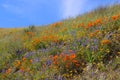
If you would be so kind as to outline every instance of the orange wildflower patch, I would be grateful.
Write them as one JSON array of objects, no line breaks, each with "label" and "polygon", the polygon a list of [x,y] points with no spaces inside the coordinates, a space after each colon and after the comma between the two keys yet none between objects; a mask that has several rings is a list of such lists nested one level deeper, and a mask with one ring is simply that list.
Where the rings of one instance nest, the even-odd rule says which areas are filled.
[{"label": "orange wildflower patch", "polygon": [[56,61],[52,62],[56,65],[58,65],[58,62]]},{"label": "orange wildflower patch", "polygon": [[53,58],[54,62],[57,58],[58,60],[58,55],[55,55]]},{"label": "orange wildflower patch", "polygon": [[35,32],[26,32],[27,35],[34,36],[36,35]]},{"label": "orange wildflower patch", "polygon": [[117,15],[116,15],[112,16],[113,21],[114,20],[116,20],[120,17]]},{"label": "orange wildflower patch", "polygon": [[93,37],[97,35],[100,31],[101,30],[97,30],[95,31],[91,33],[90,32],[90,37]]},{"label": "orange wildflower patch", "polygon": [[64,53],[61,53],[60,56],[60,58],[63,58],[64,57]]},{"label": "orange wildflower patch", "polygon": [[71,54],[70,59],[72,59],[76,58],[76,54]]},{"label": "orange wildflower patch", "polygon": [[101,44],[110,44],[111,42],[112,41],[105,39],[107,40],[103,40],[102,39]]},{"label": "orange wildflower patch", "polygon": [[70,63],[69,61],[66,65],[66,68],[69,68],[70,64]]},{"label": "orange wildflower patch", "polygon": [[84,27],[84,23],[81,23],[80,26]]},{"label": "orange wildflower patch", "polygon": [[60,22],[59,22],[52,24],[52,27],[59,27],[64,23]]},{"label": "orange wildflower patch", "polygon": [[17,67],[21,65],[21,62],[18,60],[16,60],[15,66]]},{"label": "orange wildflower patch", "polygon": [[10,68],[5,72],[8,74],[12,72],[12,69]]},{"label": "orange wildflower patch", "polygon": [[78,66],[79,68],[80,64],[75,64],[77,68]]},{"label": "orange wildflower patch", "polygon": [[58,38],[56,36],[52,35],[50,35],[49,38],[49,40],[56,42],[58,41]]},{"label": "orange wildflower patch", "polygon": [[24,57],[21,59],[24,61],[26,61],[26,58]]},{"label": "orange wildflower patch", "polygon": [[72,60],[73,63],[78,63],[78,60]]},{"label": "orange wildflower patch", "polygon": [[58,67],[56,68],[61,70],[61,68],[65,69],[66,70],[72,71],[74,69],[75,70],[79,68],[80,68],[81,64],[80,66],[80,61],[77,60],[77,55],[75,54],[67,54],[61,53],[58,57],[58,55],[53,57],[55,58],[53,61],[53,65],[54,63],[53,67]]},{"label": "orange wildflower patch", "polygon": [[17,64],[20,65],[22,63],[18,60],[17,59]]},{"label": "orange wildflower patch", "polygon": [[70,56],[66,55],[65,56],[64,61],[70,60]]},{"label": "orange wildflower patch", "polygon": [[100,31],[100,30],[96,30],[95,33],[101,32]]},{"label": "orange wildflower patch", "polygon": [[50,65],[49,68],[52,68],[54,66]]},{"label": "orange wildflower patch", "polygon": [[33,61],[31,58],[30,62],[32,63]]},{"label": "orange wildflower patch", "polygon": [[43,36],[42,39],[43,41],[47,41],[48,40],[48,36]]},{"label": "orange wildflower patch", "polygon": [[64,28],[63,31],[66,31],[67,29],[68,28]]},{"label": "orange wildflower patch", "polygon": [[32,45],[33,43],[33,46],[39,45],[38,44],[42,41],[38,38],[33,38]]},{"label": "orange wildflower patch", "polygon": [[92,37],[96,35],[94,33],[90,33],[90,37]]},{"label": "orange wildflower patch", "polygon": [[97,19],[96,22],[96,24],[101,24],[102,23],[102,19]]},{"label": "orange wildflower patch", "polygon": [[88,28],[93,26],[93,23],[91,22],[88,23]]},{"label": "orange wildflower patch", "polygon": [[24,67],[20,67],[21,72],[22,71],[25,71],[25,68]]}]

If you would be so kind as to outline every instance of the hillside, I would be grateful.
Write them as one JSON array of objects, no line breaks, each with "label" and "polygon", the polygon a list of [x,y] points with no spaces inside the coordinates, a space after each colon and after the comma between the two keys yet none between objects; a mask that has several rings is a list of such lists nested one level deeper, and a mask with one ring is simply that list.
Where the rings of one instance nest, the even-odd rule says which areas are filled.
[{"label": "hillside", "polygon": [[89,13],[84,14],[76,17],[77,18],[72,18],[61,21],[50,25],[37,27],[33,25],[26,28],[14,28],[8,29],[0,28],[0,80],[120,80],[120,25],[120,4],[119,4],[111,6],[99,8]]}]

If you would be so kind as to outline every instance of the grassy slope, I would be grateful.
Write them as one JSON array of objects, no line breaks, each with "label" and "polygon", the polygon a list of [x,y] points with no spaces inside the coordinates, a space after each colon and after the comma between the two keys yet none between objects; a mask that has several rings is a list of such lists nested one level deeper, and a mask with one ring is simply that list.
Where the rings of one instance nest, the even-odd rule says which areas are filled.
[{"label": "grassy slope", "polygon": [[[19,78],[17,79],[40,80],[44,79],[43,80],[48,78],[48,80],[53,80],[56,78],[54,77],[59,78],[69,79],[74,80],[72,79],[79,80],[79,79],[96,80],[106,78],[107,80],[120,79],[119,74],[120,76],[120,71],[119,73],[120,67],[120,59],[119,55],[120,49],[119,50],[120,44],[120,10],[120,5],[113,5],[115,6],[105,8],[101,8],[89,13],[79,16],[75,18],[68,19],[61,22],[55,23],[47,26],[41,27],[37,27],[22,29],[0,29],[0,64],[0,78],[4,80],[10,79],[13,80]],[[60,62],[59,66],[62,68],[49,68],[48,61],[53,67],[57,66],[53,63],[54,61],[49,56],[52,55],[52,56],[57,55],[59,56],[60,53],[66,53],[68,54],[75,53],[77,57],[74,58],[80,62],[86,64],[77,68],[80,69],[82,69],[82,73],[80,70],[77,70],[77,73],[71,70],[77,69],[76,68],[74,65],[70,65],[74,67],[70,68],[65,68],[66,62]],[[106,45],[101,45],[101,41],[106,40],[110,40],[110,44]],[[96,51],[91,51],[90,48],[94,45],[98,46],[98,50]],[[116,16],[117,14],[118,18],[119,19],[113,20],[111,17],[115,15]],[[89,23],[90,24],[94,27],[88,28],[86,30],[86,26],[87,28]],[[98,40],[98,44],[96,45],[93,41],[94,40]],[[98,24],[92,25],[96,20],[98,20]],[[69,71],[73,72],[74,73],[69,73]],[[98,33],[96,33],[96,30],[98,30]],[[50,63],[49,61],[53,61],[53,62]],[[99,20],[103,22],[99,22],[99,21]],[[87,46],[82,46],[85,45]]]}]

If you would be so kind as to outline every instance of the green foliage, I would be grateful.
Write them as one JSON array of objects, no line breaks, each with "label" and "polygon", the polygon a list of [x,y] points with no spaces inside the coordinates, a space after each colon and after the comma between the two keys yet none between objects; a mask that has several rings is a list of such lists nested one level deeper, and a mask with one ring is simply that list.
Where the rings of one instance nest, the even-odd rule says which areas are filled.
[{"label": "green foliage", "polygon": [[46,44],[43,42],[38,43],[40,44],[35,45],[35,48],[36,50],[41,49],[45,49],[46,48]]},{"label": "green foliage", "polygon": [[34,32],[35,30],[35,26],[33,25],[32,25],[27,28],[23,30],[26,32]]},{"label": "green foliage", "polygon": [[61,53],[61,49],[58,47],[53,48],[51,51],[50,49],[49,55],[53,55],[53,56],[57,54]]}]

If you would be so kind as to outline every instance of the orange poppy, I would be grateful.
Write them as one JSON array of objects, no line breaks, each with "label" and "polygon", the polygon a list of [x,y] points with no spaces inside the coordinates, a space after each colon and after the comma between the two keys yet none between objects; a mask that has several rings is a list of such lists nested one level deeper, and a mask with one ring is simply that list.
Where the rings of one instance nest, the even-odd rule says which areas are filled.
[{"label": "orange poppy", "polygon": [[80,26],[84,27],[84,23],[81,23]]},{"label": "orange poppy", "polygon": [[58,62],[56,61],[52,62],[55,64],[53,65],[58,65]]},{"label": "orange poppy", "polygon": [[78,63],[78,61],[76,60],[72,60],[73,63]]},{"label": "orange poppy", "polygon": [[21,59],[24,61],[26,61],[26,58],[24,57]]},{"label": "orange poppy", "polygon": [[70,58],[72,59],[76,58],[76,54],[71,54]]},{"label": "orange poppy", "polygon": [[32,63],[33,61],[31,58],[30,62]]},{"label": "orange poppy", "polygon": [[114,20],[117,20],[119,16],[117,15],[116,15],[112,16],[113,21]]},{"label": "orange poppy", "polygon": [[23,67],[20,68],[21,71],[25,71],[25,68]]},{"label": "orange poppy", "polygon": [[70,63],[69,61],[66,65],[66,68],[69,68],[70,64]]},{"label": "orange poppy", "polygon": [[34,36],[35,36],[35,33],[33,32],[27,32],[27,35]]},{"label": "orange poppy", "polygon": [[78,66],[79,68],[80,64],[75,64],[77,68]]},{"label": "orange poppy", "polygon": [[58,57],[56,54],[53,58],[54,61],[59,58]]},{"label": "orange poppy", "polygon": [[10,68],[5,72],[8,74],[12,72],[12,69]]},{"label": "orange poppy", "polygon": [[105,39],[107,40],[103,40],[102,39],[101,44],[110,44],[111,42],[112,41]]},{"label": "orange poppy", "polygon": [[97,24],[101,24],[102,23],[102,19],[97,19],[96,22]]},{"label": "orange poppy", "polygon": [[100,31],[100,30],[96,30],[95,33],[101,32]]},{"label": "orange poppy", "polygon": [[70,60],[70,57],[67,55],[65,55],[64,61]]},{"label": "orange poppy", "polygon": [[92,27],[93,25],[92,21],[91,23],[90,21],[88,24],[88,27]]},{"label": "orange poppy", "polygon": [[20,65],[22,63],[18,60],[17,59],[17,64]]}]

